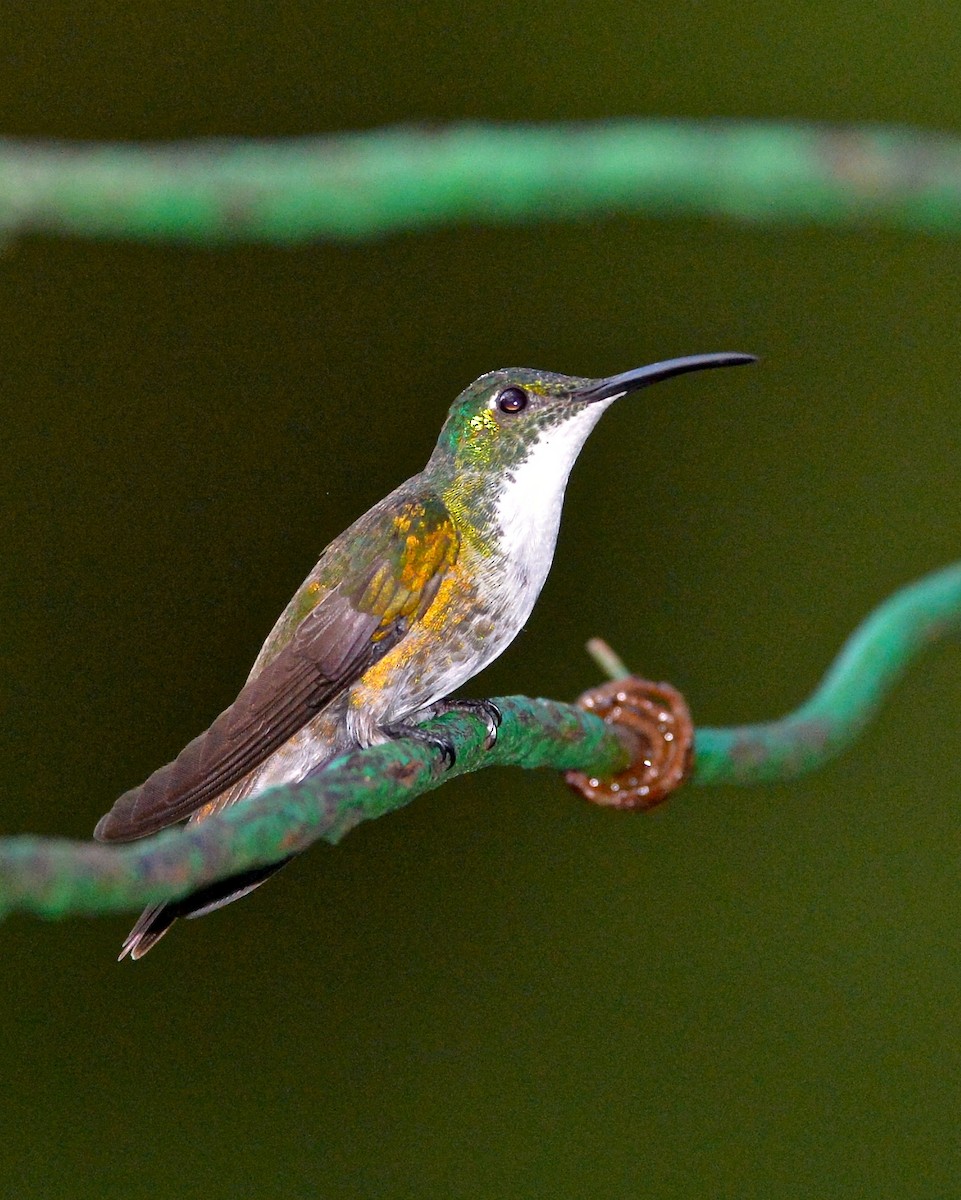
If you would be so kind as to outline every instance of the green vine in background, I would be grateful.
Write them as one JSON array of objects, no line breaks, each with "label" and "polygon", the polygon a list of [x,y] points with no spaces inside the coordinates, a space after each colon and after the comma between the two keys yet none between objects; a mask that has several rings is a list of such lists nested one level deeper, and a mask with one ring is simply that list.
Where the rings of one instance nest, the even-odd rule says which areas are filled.
[{"label": "green vine in background", "polygon": [[[595,716],[571,705],[516,697],[496,700],[504,718],[495,747],[485,751],[486,728],[476,717],[453,713],[436,719],[457,750],[457,761],[450,770],[438,769],[437,753],[409,740],[356,752],[338,761],[310,783],[272,789],[201,823],[173,829],[136,843],[119,846],[24,836],[0,839],[0,912],[23,910],[50,917],[113,912],[180,895],[214,879],[288,855],[321,839],[336,842],[361,821],[383,816],[455,776],[490,766],[577,768],[601,775],[624,768],[627,755],[615,732]],[[696,731],[693,781],[702,784],[742,784],[783,781],[822,766],[858,737],[884,698],[922,649],[961,631],[961,563],[930,575],[896,593],[876,609],[851,636],[811,699],[783,719],[758,725]]]},{"label": "green vine in background", "polygon": [[413,126],[323,137],[268,140],[229,139],[157,144],[84,144],[0,140],[0,230],[10,234],[36,232],[211,244],[240,241],[288,244],[321,239],[350,240],[461,221],[496,223],[617,213],[706,214],[762,223],[878,224],[920,232],[961,232],[961,140],[917,130],[736,121],[621,120],[567,125],[508,125],[468,124],[426,128]]}]

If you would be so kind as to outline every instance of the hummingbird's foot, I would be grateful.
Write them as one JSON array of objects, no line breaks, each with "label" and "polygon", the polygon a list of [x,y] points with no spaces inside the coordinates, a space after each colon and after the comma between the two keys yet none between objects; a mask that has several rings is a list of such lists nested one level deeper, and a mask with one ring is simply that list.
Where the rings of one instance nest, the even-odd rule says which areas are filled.
[{"label": "hummingbird's foot", "polygon": [[452,767],[456,761],[456,752],[452,741],[441,734],[424,729],[420,725],[399,723],[381,727],[383,732],[393,739],[407,738],[418,742],[439,752],[445,769]]},{"label": "hummingbird's foot", "polygon": [[485,722],[486,728],[485,749],[489,750],[495,745],[502,720],[502,713],[491,700],[463,699],[459,700],[440,701],[431,707],[431,715],[438,716],[453,712],[461,712],[476,716]]}]

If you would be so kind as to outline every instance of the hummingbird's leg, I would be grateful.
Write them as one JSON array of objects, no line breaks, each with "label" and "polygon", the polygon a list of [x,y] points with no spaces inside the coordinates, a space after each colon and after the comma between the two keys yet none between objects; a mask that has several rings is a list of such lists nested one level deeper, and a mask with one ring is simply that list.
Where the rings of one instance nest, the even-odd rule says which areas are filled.
[{"label": "hummingbird's leg", "polygon": [[441,734],[426,730],[416,724],[410,723],[395,723],[381,726],[381,731],[392,739],[407,738],[422,743],[440,752],[445,769],[453,766],[456,760],[456,753],[453,743]]},{"label": "hummingbird's leg", "polygon": [[498,729],[502,722],[502,713],[491,700],[471,699],[461,700],[444,700],[436,702],[419,714],[422,718],[439,716],[453,712],[461,712],[476,716],[483,720],[486,726],[486,735],[484,748],[488,750],[496,744]]}]

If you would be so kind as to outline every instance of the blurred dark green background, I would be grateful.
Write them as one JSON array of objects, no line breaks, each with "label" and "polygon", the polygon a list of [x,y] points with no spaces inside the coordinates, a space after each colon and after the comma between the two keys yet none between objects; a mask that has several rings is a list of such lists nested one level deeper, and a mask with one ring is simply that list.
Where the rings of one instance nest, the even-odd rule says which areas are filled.
[{"label": "blurred dark green background", "polygon": [[[593,437],[573,477],[555,570],[527,631],[473,689],[572,697],[597,678],[581,646],[602,633],[635,667],[683,686],[701,724],[771,717],[800,701],[861,615],[897,586],[961,553],[957,489],[960,242],[867,232],[755,230],[717,222],[617,220],[401,236],[363,246],[218,251],[30,239],[6,246],[0,258],[0,358],[3,364],[2,829],[86,836],[114,796],[172,755],[233,697],[273,620],[329,538],[424,461],[451,397],[481,371],[513,363],[599,376],[670,355],[730,348],[758,352],[761,368],[679,380],[615,408]],[[510,1197],[942,1197],[959,1195],[961,912],[958,652],[948,649],[922,664],[852,755],[804,784],[747,792],[690,790],[649,818],[602,813],[578,801],[554,777],[511,772],[473,776],[307,857],[251,900],[178,930],[141,965],[114,964],[128,918],[46,925],[19,918],[0,928],[0,1194],[4,1197]],[[659,3],[528,4],[108,3],[7,4],[0,16],[0,132],[25,136],[134,139],[313,133],[413,120],[590,118],[621,115],[744,116],[895,122],[957,131],[961,11],[954,5]]]}]

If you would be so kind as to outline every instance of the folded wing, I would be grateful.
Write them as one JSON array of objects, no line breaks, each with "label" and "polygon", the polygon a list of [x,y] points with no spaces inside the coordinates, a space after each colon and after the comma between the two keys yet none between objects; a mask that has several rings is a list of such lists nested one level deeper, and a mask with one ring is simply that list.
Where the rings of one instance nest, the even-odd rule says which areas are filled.
[{"label": "folded wing", "polygon": [[272,637],[277,652],[262,654],[257,670],[228,709],[170,763],[153,773],[143,784],[122,795],[96,826],[95,837],[103,841],[128,841],[150,834],[185,818],[246,776],[399,642],[428,609],[441,582],[458,557],[459,537],[449,513],[440,498],[407,496],[402,488],[332,543],[287,610]]}]

